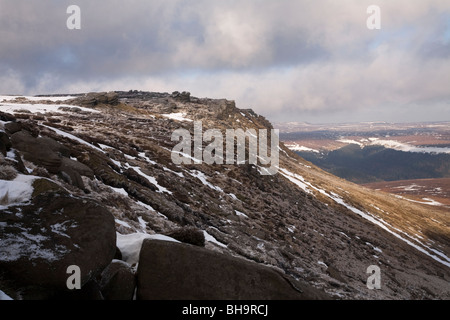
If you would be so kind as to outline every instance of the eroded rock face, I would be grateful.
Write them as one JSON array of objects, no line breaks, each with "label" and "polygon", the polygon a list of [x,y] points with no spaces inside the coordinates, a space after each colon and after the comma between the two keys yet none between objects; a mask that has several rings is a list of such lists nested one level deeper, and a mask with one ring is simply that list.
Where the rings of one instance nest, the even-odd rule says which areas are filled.
[{"label": "eroded rock face", "polygon": [[141,300],[177,299],[182,300],[215,300],[232,299],[256,300],[279,299],[285,300],[300,299],[325,299],[329,298],[326,294],[318,291],[305,284],[300,286],[297,282],[295,286],[286,277],[274,269],[256,263],[187,244],[145,239],[142,245],[137,275],[138,286],[137,298]]},{"label": "eroded rock face", "polygon": [[36,179],[34,195],[29,205],[12,206],[2,211],[0,218],[0,272],[0,283],[8,287],[13,287],[19,298],[24,299],[38,299],[57,298],[61,292],[67,292],[66,282],[69,276],[66,269],[73,264],[80,267],[81,285],[84,285],[101,273],[114,257],[115,251],[116,235],[114,219],[110,212],[94,201],[78,198],[57,190],[57,185],[52,186],[36,183]]}]

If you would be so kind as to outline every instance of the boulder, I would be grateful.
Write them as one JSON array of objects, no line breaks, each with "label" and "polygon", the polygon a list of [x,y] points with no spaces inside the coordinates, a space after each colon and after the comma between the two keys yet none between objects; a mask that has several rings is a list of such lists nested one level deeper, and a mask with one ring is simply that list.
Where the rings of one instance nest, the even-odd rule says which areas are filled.
[{"label": "boulder", "polygon": [[87,107],[92,107],[101,104],[117,105],[119,101],[119,97],[117,93],[115,92],[101,92],[99,93],[93,92],[85,95],[81,97],[73,99],[68,102],[70,102],[74,104],[78,104]]},{"label": "boulder", "polygon": [[85,191],[85,187],[81,176],[86,176],[92,179],[94,178],[94,173],[92,169],[80,162],[68,158],[70,155],[70,149],[52,138],[46,137],[34,137],[30,132],[23,130],[14,133],[11,138],[12,146],[21,152],[26,160],[32,162],[38,166],[43,166],[50,174],[60,174],[65,181]]},{"label": "boulder", "polygon": [[14,133],[19,131],[22,130],[22,124],[19,122],[9,122],[5,124],[5,131],[10,134],[14,134]]},{"label": "boulder", "polygon": [[24,158],[29,161],[37,165],[43,166],[51,173],[58,173],[61,165],[61,158],[56,151],[51,147],[58,143],[52,139],[48,138],[35,138],[27,131],[22,130],[13,134],[11,137],[11,141],[14,148],[22,152]]},{"label": "boulder", "polygon": [[67,268],[72,265],[80,267],[80,278],[82,287],[100,274],[113,259],[116,249],[116,234],[114,217],[108,210],[96,202],[64,193],[57,185],[49,183],[36,183],[46,179],[38,179],[33,183],[34,189],[30,204],[11,206],[1,212],[0,217],[0,285],[6,282],[6,287],[14,288],[15,298],[30,299],[47,299],[70,293],[66,284],[68,277]]},{"label": "boulder", "polygon": [[135,275],[131,267],[126,263],[120,260],[113,260],[109,266],[103,271],[101,275],[100,288],[103,296],[105,300],[131,300],[133,299],[136,286],[136,280]]},{"label": "boulder", "polygon": [[313,288],[305,283],[295,283],[273,268],[199,247],[187,244],[145,239],[142,245],[137,273],[137,299],[144,300],[258,300],[278,299],[283,300],[312,299],[329,299],[328,295],[323,292]]},{"label": "boulder", "polygon": [[181,93],[177,91],[174,91],[171,95],[171,97],[178,101],[186,103],[186,102],[190,102],[190,92],[184,91]]}]

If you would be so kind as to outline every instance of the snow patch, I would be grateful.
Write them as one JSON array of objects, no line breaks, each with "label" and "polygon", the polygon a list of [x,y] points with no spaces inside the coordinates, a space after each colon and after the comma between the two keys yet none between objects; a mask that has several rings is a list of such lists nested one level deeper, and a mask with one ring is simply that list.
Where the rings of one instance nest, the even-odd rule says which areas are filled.
[{"label": "snow patch", "polygon": [[173,120],[180,121],[187,121],[192,122],[193,120],[186,118],[186,114],[184,113],[172,113],[170,114],[162,114],[162,116]]},{"label": "snow patch", "polygon": [[123,189],[125,188],[116,188],[109,186],[114,192],[118,193],[127,197],[128,197],[128,193]]},{"label": "snow patch", "polygon": [[246,217],[244,218],[248,218],[248,216],[244,213],[237,210],[235,210],[236,215]]},{"label": "snow patch", "polygon": [[205,241],[207,241],[215,244],[222,247],[226,248],[228,246],[224,244],[215,239],[214,237],[207,232],[203,230],[204,235],[205,239]]},{"label": "snow patch", "polygon": [[165,192],[169,194],[172,194],[172,192],[164,187],[158,184],[157,180],[153,177],[148,175],[143,172],[142,171],[140,167],[136,166],[132,166],[127,163],[126,162],[125,166],[127,169],[130,168],[134,169],[137,173],[146,179],[152,184],[156,186],[158,188],[157,192],[161,193]]},{"label": "snow patch", "polygon": [[46,125],[42,125],[42,126],[54,131],[56,133],[61,136],[65,137],[78,142],[82,144],[86,145],[100,152],[105,153],[107,153],[105,151],[91,144],[84,140],[73,135],[63,131]]},{"label": "snow patch", "polygon": [[440,154],[438,153],[450,154],[450,147],[420,147],[411,145],[406,143],[402,143],[397,141],[391,140],[383,140],[376,138],[369,138],[371,145],[379,145],[383,147],[405,152],[424,153],[435,153]]},{"label": "snow patch", "polygon": [[189,173],[193,176],[200,180],[203,184],[211,188],[212,189],[221,192],[225,192],[220,187],[216,186],[215,186],[209,182],[208,182],[204,173],[197,170],[191,170]]},{"label": "snow patch", "polygon": [[318,150],[303,146],[299,145],[296,143],[292,144],[285,144],[287,148],[293,151],[300,151],[309,152],[320,153],[320,151]]},{"label": "snow patch", "polygon": [[23,110],[28,111],[32,113],[50,113],[48,112],[57,113],[66,113],[69,111],[64,111],[60,109],[61,107],[72,108],[78,108],[84,111],[95,113],[99,113],[100,111],[92,109],[82,107],[78,106],[61,104],[55,105],[42,104],[36,103],[37,104],[21,103],[11,103],[0,103],[0,111],[2,111],[10,114],[19,112]]},{"label": "snow patch", "polygon": [[117,240],[116,244],[122,254],[122,259],[126,262],[131,265],[138,263],[141,247],[144,239],[148,239],[168,241],[175,242],[179,243],[179,241],[174,239],[170,237],[159,234],[155,234],[151,235],[146,233],[135,233],[124,235],[117,233]]},{"label": "snow patch", "polygon": [[1,95],[0,98],[0,102],[12,100],[14,100],[17,98],[24,98],[28,100],[29,101],[39,101],[48,100],[53,102],[64,101],[76,98],[77,97],[71,96],[57,96],[59,97],[43,96],[39,97],[33,96],[15,96]]},{"label": "snow patch", "polygon": [[0,180],[0,209],[4,209],[9,206],[16,205],[28,202],[31,198],[34,189],[31,184],[39,177],[20,174],[13,180]]},{"label": "snow patch", "polygon": [[362,148],[364,147],[364,143],[363,145],[362,143],[355,140],[347,139],[341,139],[336,141],[339,142],[349,144],[354,144],[358,145]]}]

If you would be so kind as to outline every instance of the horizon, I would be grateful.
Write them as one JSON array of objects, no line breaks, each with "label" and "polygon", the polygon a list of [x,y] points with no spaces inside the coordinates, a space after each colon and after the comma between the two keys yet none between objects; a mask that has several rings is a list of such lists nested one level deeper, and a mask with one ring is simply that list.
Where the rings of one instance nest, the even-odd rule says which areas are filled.
[{"label": "horizon", "polygon": [[[443,0],[434,0],[420,3],[403,0],[389,1],[347,0],[339,3],[329,0],[311,2],[302,0],[227,2],[197,0],[189,3],[179,0],[135,0],[131,6],[120,0],[104,2],[77,1],[78,12],[67,2],[59,3],[49,0],[32,3],[1,0],[0,27],[2,34],[0,41],[0,92],[19,92],[24,95],[109,91],[119,88],[158,92],[189,91],[195,96],[234,100],[240,109],[250,108],[273,122],[299,121],[319,124],[357,122],[383,122],[398,123],[450,121],[450,2]],[[375,4],[379,9],[379,15],[369,9]]]},{"label": "horizon", "polygon": [[[399,121],[395,122],[383,120],[363,120],[359,121],[337,122],[314,122],[298,120],[280,121],[273,121],[269,118],[266,118],[273,124],[287,124],[291,123],[300,124],[304,124],[317,126],[322,125],[344,125],[373,123],[374,124],[388,124],[393,125],[400,124],[398,125],[407,124],[446,123],[450,123],[450,120],[431,120],[409,121]],[[0,93],[0,97],[8,96],[15,97],[36,97],[59,96],[80,95],[90,93],[88,92],[65,93],[61,92],[59,93],[39,93],[35,95],[30,96],[21,94],[10,94]],[[222,98],[200,97],[197,98],[214,99],[223,99],[232,100],[234,99]],[[128,90],[112,90],[118,92],[126,92],[134,90],[132,89]],[[243,110],[248,109],[235,106],[239,109]],[[153,91],[145,91],[141,90],[141,92],[155,92]],[[162,93],[170,94],[169,92],[157,92]],[[2,103],[0,100],[0,104]]]}]

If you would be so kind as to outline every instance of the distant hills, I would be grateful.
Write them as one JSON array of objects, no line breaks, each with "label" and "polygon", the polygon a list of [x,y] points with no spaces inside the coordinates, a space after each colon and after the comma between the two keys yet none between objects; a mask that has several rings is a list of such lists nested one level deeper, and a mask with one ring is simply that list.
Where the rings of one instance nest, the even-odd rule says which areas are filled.
[{"label": "distant hills", "polygon": [[444,154],[421,153],[411,152],[406,152],[395,150],[381,146],[367,146],[363,148],[356,144],[350,144],[339,149],[325,153],[321,153],[304,151],[296,151],[300,156],[327,171],[344,179],[357,183],[367,183],[381,181],[388,181],[431,178],[445,178],[450,177],[450,154]]}]

